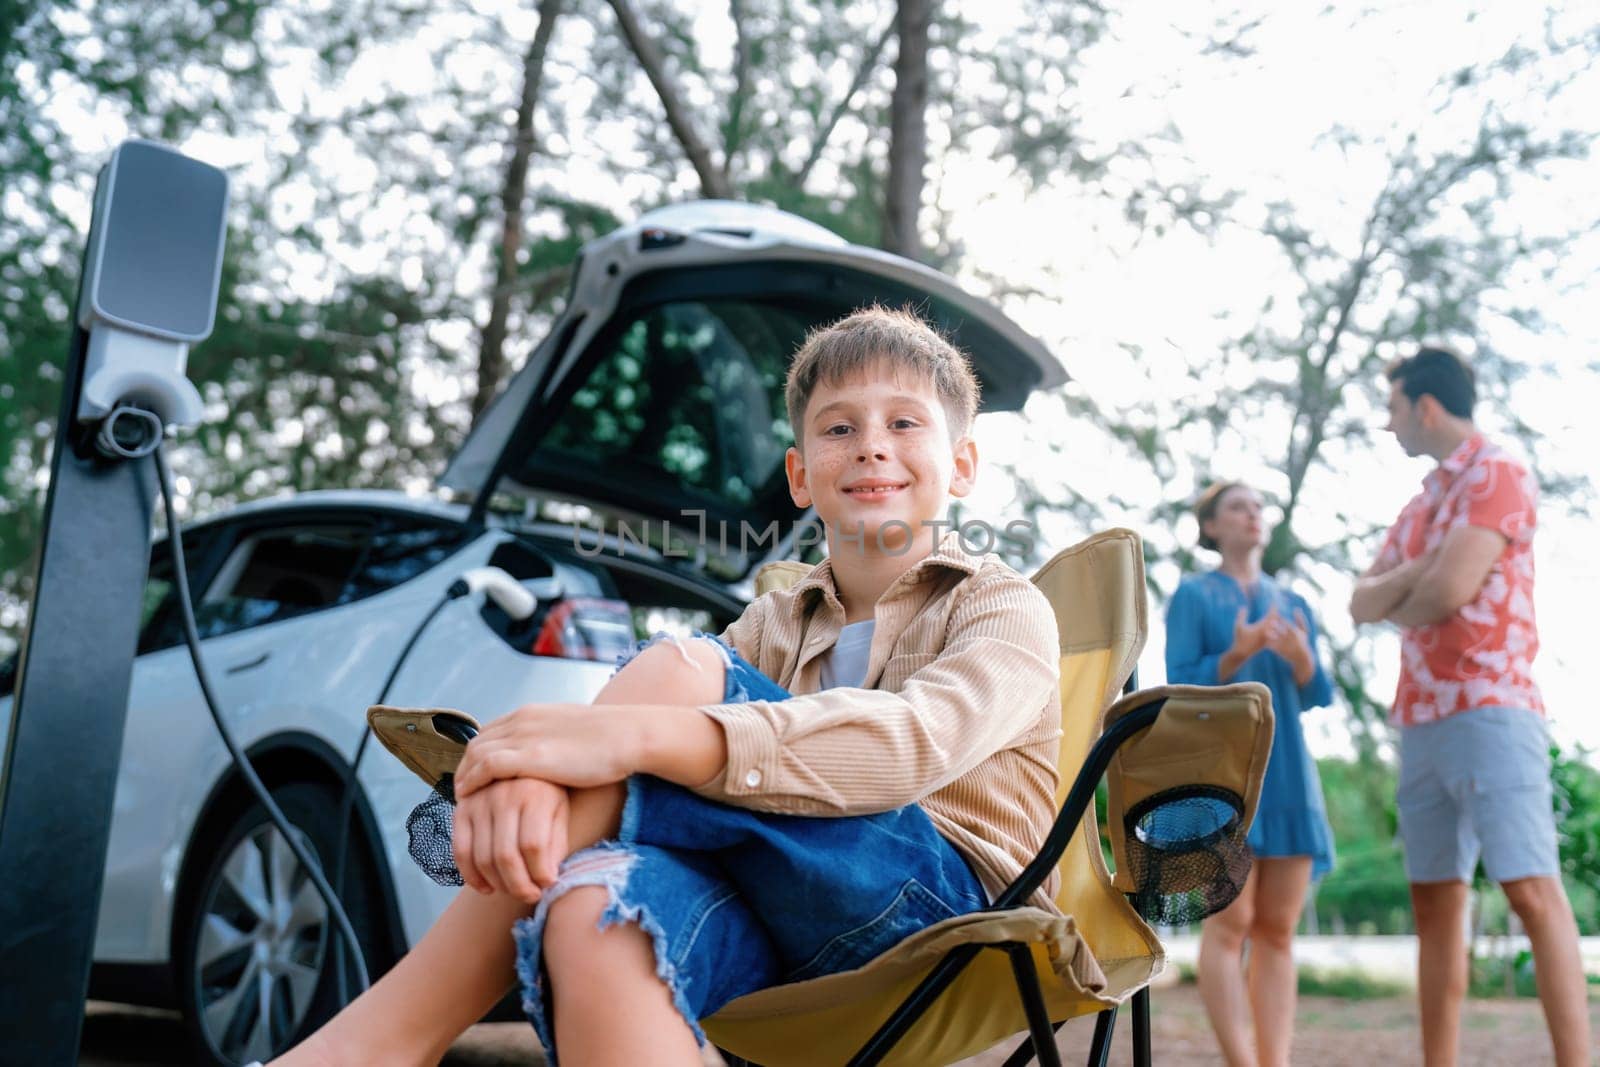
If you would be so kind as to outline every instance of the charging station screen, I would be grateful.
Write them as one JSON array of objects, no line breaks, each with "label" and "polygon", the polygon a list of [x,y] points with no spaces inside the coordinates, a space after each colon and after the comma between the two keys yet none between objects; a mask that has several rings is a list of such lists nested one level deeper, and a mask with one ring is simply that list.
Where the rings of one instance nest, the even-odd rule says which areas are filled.
[{"label": "charging station screen", "polygon": [[180,338],[202,338],[211,328],[227,194],[226,178],[220,171],[167,150],[134,143],[120,148],[104,226],[106,230],[94,297],[97,309],[116,319]]}]

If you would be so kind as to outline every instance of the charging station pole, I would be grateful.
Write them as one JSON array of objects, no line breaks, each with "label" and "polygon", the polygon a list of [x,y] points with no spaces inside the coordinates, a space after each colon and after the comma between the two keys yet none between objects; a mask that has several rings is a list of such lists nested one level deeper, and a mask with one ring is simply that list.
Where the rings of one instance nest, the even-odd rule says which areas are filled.
[{"label": "charging station pole", "polygon": [[197,422],[201,398],[184,375],[188,344],[209,335],[214,315],[227,203],[227,179],[220,171],[156,144],[134,141],[120,146],[100,175],[66,368],[31,609],[20,655],[16,693],[0,768],[0,871],[7,881],[0,907],[0,1064],[76,1064],[151,540],[154,469],[148,458],[167,427]]}]

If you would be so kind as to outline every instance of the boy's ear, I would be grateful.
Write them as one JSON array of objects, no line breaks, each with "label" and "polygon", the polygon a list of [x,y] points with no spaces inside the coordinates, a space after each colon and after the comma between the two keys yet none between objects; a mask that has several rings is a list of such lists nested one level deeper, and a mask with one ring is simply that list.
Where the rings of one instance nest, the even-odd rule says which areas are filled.
[{"label": "boy's ear", "polygon": [[785,453],[785,469],[791,498],[796,507],[805,508],[811,505],[811,495],[808,487],[803,457],[796,447],[790,446]]},{"label": "boy's ear", "polygon": [[959,498],[965,497],[971,493],[976,484],[979,458],[975,440],[968,434],[960,438],[954,445],[952,474],[949,492],[951,496]]}]

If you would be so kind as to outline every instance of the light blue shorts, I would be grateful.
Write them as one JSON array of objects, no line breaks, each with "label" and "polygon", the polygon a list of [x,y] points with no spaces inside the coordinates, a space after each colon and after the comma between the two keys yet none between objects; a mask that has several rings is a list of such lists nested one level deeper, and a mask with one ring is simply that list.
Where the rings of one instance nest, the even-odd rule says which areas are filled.
[{"label": "light blue shorts", "polygon": [[1397,804],[1408,879],[1414,883],[1457,881],[1470,882],[1481,851],[1486,876],[1497,884],[1532,876],[1559,876],[1558,848],[1553,807],[1549,743],[1544,720],[1532,711],[1492,706],[1461,712],[1434,722],[1401,728]]}]

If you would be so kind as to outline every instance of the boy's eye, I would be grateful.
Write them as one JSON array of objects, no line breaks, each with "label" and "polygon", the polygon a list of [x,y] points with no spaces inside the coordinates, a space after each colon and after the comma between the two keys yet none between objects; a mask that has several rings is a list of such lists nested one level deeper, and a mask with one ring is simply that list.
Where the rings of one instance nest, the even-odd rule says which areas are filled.
[{"label": "boy's eye", "polygon": [[909,429],[916,428],[918,424],[915,419],[907,417],[902,417],[896,419],[891,422],[891,427],[899,429]]},{"label": "boy's eye", "polygon": [[850,432],[851,428],[848,424],[836,424],[826,428],[823,434],[831,436],[842,436]]}]

